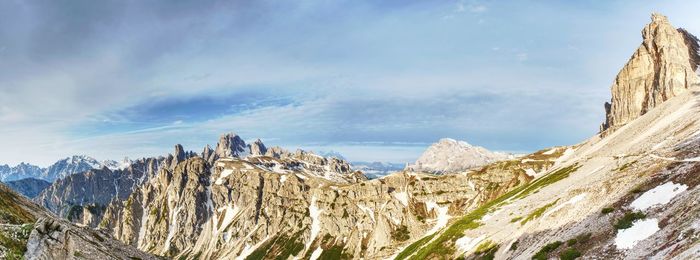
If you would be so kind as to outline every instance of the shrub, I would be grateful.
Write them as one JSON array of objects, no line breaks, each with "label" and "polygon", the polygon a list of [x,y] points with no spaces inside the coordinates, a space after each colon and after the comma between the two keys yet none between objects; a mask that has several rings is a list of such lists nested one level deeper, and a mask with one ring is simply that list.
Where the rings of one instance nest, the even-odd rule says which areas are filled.
[{"label": "shrub", "polygon": [[513,242],[510,247],[510,251],[515,251],[517,249],[519,242],[518,240],[517,240]]},{"label": "shrub", "polygon": [[558,248],[564,243],[560,241],[557,241],[546,245],[537,252],[532,258],[534,260],[546,260],[549,258],[547,257],[550,252],[552,252]]},{"label": "shrub", "polygon": [[391,232],[391,236],[394,240],[399,241],[405,241],[409,239],[410,238],[410,234],[407,227],[408,226],[402,225],[395,230]]},{"label": "shrub", "polygon": [[634,221],[646,218],[645,214],[641,212],[627,212],[622,218],[618,220],[616,224],[613,226],[617,229],[626,229],[632,227]]},{"label": "shrub", "polygon": [[579,251],[574,248],[568,248],[559,254],[560,259],[563,260],[572,260],[577,258],[581,256],[582,255]]},{"label": "shrub", "polygon": [[608,214],[614,211],[614,208],[610,207],[605,207],[607,208],[603,208],[601,211],[602,214]]},{"label": "shrub", "polygon": [[576,244],[578,242],[577,239],[573,238],[574,239],[570,239],[567,241],[567,245],[569,246],[572,246]]}]

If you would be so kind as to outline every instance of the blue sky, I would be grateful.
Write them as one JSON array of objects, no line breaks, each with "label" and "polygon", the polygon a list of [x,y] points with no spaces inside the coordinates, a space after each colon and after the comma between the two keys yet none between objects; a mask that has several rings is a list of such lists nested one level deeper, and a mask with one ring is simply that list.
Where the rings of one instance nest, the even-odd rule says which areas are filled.
[{"label": "blue sky", "polygon": [[0,1],[0,145],[0,162],[13,164],[23,161],[44,165],[73,154],[87,154],[102,160],[167,154],[177,142],[197,152],[226,132],[236,132],[247,140],[261,138],[268,145],[340,152],[352,160],[405,162],[413,160],[431,143],[445,137],[465,140],[495,150],[527,152],[555,145],[575,144],[595,134],[603,117],[603,102],[609,99],[609,88],[616,73],[641,42],[641,30],[653,10],[667,15],[673,24],[700,35],[700,20],[696,19],[698,1],[425,1],[66,1]]}]

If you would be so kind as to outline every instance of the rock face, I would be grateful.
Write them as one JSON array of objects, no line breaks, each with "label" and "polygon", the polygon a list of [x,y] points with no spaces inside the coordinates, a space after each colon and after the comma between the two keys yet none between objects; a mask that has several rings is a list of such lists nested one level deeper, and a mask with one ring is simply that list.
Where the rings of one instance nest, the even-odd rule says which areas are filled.
[{"label": "rock face", "polygon": [[301,150],[291,153],[272,147],[266,156],[218,159],[212,166],[203,158],[193,157],[179,164],[172,170],[164,168],[157,175],[130,195],[128,200],[111,202],[100,225],[122,241],[151,253],[176,258],[231,259],[238,257],[286,259],[293,256],[308,258],[312,255],[325,259],[336,259],[342,257],[373,259],[390,257],[397,248],[413,238],[433,232],[446,225],[451,217],[461,215],[522,183],[526,183],[533,178],[528,172],[541,172],[552,166],[565,149],[545,155],[541,151],[523,162],[518,160],[495,164],[469,175],[458,174],[439,176],[423,173],[403,172],[370,181],[332,178],[325,174],[329,169],[351,174],[348,163],[335,158],[324,158]]},{"label": "rock face", "polygon": [[408,170],[429,172],[438,174],[459,172],[474,168],[498,161],[515,158],[513,155],[499,152],[492,152],[480,146],[474,146],[463,141],[458,141],[453,139],[445,138],[430,146],[419,158],[414,164],[407,166]]},{"label": "rock face", "polygon": [[614,130],[644,114],[661,103],[685,91],[691,87],[700,83],[696,71],[699,60],[697,39],[685,30],[674,28],[665,16],[658,14],[653,14],[651,23],[645,26],[642,32],[643,42],[617,76],[611,88],[612,94],[611,102],[605,104],[606,120],[600,127],[602,132],[608,129]]},{"label": "rock face", "polygon": [[34,198],[42,191],[52,184],[44,180],[37,179],[33,178],[26,178],[18,180],[6,182],[6,185],[12,189],[29,198]]},{"label": "rock face", "polygon": [[[111,170],[107,168],[89,170],[85,172],[70,175],[53,183],[34,198],[35,202],[43,206],[60,217],[67,218],[75,222],[92,226],[96,226],[106,206],[113,200],[125,200],[135,188],[157,173],[160,167],[177,160],[171,155],[168,163],[166,158],[148,158],[135,161],[128,167],[122,170]],[[182,161],[186,159],[183,154]]]},{"label": "rock face", "polygon": [[37,259],[41,260],[62,259],[122,259],[126,260],[137,259],[159,259],[153,256],[126,245],[109,237],[109,235],[98,231],[87,228],[74,226],[65,221],[51,218],[41,218],[36,222],[35,226],[30,235],[27,244],[27,250],[23,257],[26,259]]}]

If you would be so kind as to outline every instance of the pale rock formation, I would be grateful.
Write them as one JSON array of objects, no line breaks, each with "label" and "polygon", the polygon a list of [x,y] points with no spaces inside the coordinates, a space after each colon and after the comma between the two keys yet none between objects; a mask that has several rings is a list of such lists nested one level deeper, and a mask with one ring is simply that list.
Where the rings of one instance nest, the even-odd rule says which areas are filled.
[{"label": "pale rock formation", "polygon": [[617,76],[611,88],[612,96],[611,103],[605,103],[606,117],[606,122],[601,125],[601,132],[610,129],[614,130],[637,118],[667,100],[685,91],[700,82],[696,73],[697,63],[699,61],[697,39],[685,30],[673,28],[666,16],[654,13],[650,24],[646,25],[642,32],[643,42]]}]

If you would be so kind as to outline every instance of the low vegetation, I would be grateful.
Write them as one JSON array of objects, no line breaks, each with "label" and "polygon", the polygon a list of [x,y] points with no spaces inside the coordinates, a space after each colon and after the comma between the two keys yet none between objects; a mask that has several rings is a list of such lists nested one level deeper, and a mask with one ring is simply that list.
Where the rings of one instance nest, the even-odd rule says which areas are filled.
[{"label": "low vegetation", "polygon": [[604,214],[608,214],[614,211],[614,208],[610,207],[605,207],[607,208],[603,208],[601,211],[601,214],[606,215]]},{"label": "low vegetation", "polygon": [[560,259],[563,260],[572,260],[582,256],[582,255],[577,249],[573,248],[567,248],[559,254]]},{"label": "low vegetation", "polygon": [[626,229],[632,227],[634,221],[646,218],[645,214],[641,212],[626,212],[625,215],[614,224],[614,227],[619,230],[622,229]]},{"label": "low vegetation", "polygon": [[486,203],[474,210],[463,216],[445,229],[439,235],[435,234],[425,237],[413,243],[407,247],[397,255],[396,260],[406,259],[410,256],[413,259],[427,259],[434,258],[438,256],[447,256],[455,253],[454,242],[463,236],[466,230],[475,229],[483,224],[478,221],[489,212],[495,211],[497,207],[506,203],[510,199],[518,199],[526,197],[530,194],[558,181],[566,178],[573,172],[580,167],[576,164],[570,166],[562,168],[528,184],[522,185],[504,194],[497,198]]},{"label": "low vegetation", "polygon": [[486,260],[493,260],[495,256],[495,253],[498,251],[499,245],[494,242],[490,240],[488,240],[484,242],[480,244],[479,244],[475,250],[475,254],[480,256],[479,259]]},{"label": "low vegetation", "polygon": [[548,254],[554,251],[560,247],[563,243],[564,242],[559,241],[555,241],[557,242],[550,243],[546,245],[537,252],[532,258],[534,260],[547,260],[548,258]]},{"label": "low vegetation", "polygon": [[540,217],[545,211],[554,205],[560,200],[558,199],[542,207],[537,209],[529,214],[526,218],[521,221],[520,224],[523,225],[530,221]]},{"label": "low vegetation", "polygon": [[394,240],[399,241],[405,241],[409,239],[410,239],[410,234],[408,230],[408,227],[404,225],[401,225],[395,230],[391,232],[391,236]]}]

